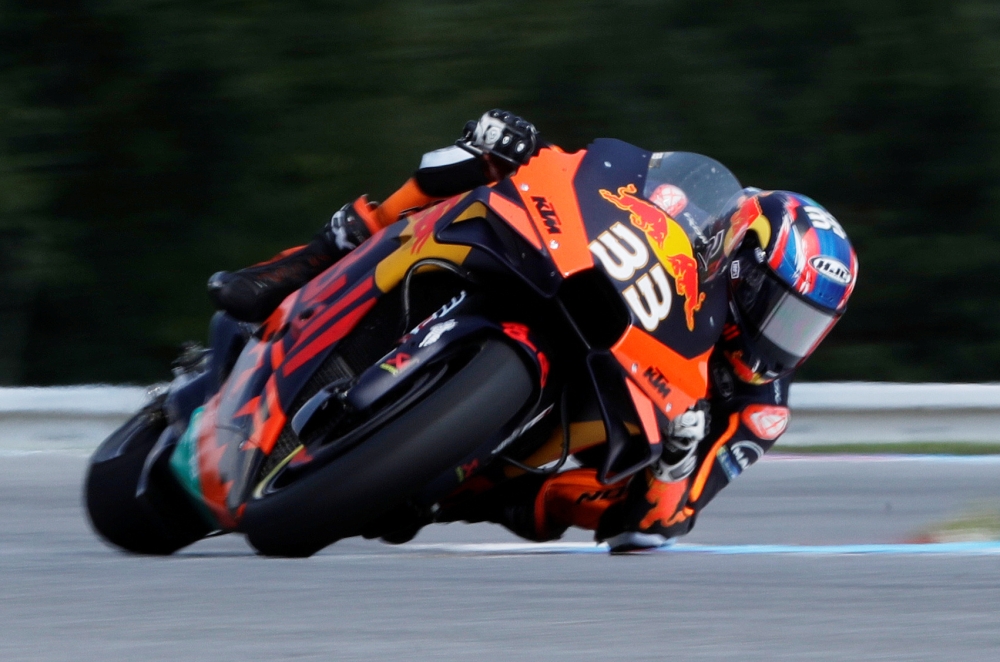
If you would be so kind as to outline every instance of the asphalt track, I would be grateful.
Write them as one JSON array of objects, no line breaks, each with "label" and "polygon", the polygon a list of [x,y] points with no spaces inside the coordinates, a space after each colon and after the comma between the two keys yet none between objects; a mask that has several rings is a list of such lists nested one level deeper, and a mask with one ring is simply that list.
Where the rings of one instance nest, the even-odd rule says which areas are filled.
[{"label": "asphalt track", "polygon": [[345,541],[308,560],[278,560],[256,557],[240,538],[230,536],[204,541],[171,558],[128,557],[105,546],[90,532],[80,508],[79,491],[85,460],[80,452],[31,453],[0,449],[0,660],[509,660],[995,660],[1000,659],[1000,544],[900,546],[922,528],[981,503],[1000,504],[1000,459],[765,459],[731,486],[704,513],[693,534],[670,551],[613,558],[587,545],[584,532],[576,532],[566,545],[539,548],[523,544],[497,527],[452,525],[428,528],[410,545],[391,547],[367,541]]}]

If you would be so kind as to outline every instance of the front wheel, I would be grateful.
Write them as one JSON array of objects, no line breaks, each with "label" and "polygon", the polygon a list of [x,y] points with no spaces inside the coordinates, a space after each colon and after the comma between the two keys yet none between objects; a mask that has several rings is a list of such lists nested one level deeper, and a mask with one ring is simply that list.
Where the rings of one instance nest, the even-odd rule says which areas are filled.
[{"label": "front wheel", "polygon": [[133,553],[165,555],[170,554],[204,537],[210,530],[168,475],[159,470],[150,476],[150,485],[142,498],[136,496],[138,482],[148,455],[167,425],[161,398],[144,408],[114,432],[100,445],[91,458],[84,486],[84,501],[92,526],[101,537],[116,546]]},{"label": "front wheel", "polygon": [[500,340],[488,340],[474,357],[433,392],[354,449],[323,468],[279,490],[248,502],[241,526],[253,546],[264,555],[308,556],[339,539],[359,534],[364,525],[404,502],[424,485],[482,446],[525,407],[533,391],[533,379],[515,349]]}]

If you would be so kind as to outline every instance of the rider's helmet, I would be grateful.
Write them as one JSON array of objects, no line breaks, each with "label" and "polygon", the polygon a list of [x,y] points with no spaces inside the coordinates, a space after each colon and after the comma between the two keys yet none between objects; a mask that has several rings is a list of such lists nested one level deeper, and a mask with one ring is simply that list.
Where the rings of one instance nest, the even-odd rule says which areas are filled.
[{"label": "rider's helmet", "polygon": [[856,282],[858,271],[857,257],[842,227],[827,210],[808,197],[789,192],[745,189],[730,213],[730,223],[737,234],[745,229],[746,234],[730,265],[729,276],[731,323],[724,331],[721,349],[742,381],[754,384],[767,383],[790,372],[805,361],[841,317]]}]

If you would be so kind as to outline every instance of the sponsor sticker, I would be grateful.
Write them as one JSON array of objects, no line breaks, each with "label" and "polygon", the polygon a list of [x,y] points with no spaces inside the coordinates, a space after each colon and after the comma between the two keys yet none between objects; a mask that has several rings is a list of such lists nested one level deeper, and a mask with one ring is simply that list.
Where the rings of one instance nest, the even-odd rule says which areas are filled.
[{"label": "sponsor sticker", "polygon": [[668,397],[671,390],[668,385],[667,379],[659,369],[653,366],[648,366],[642,375],[652,387],[664,398]]},{"label": "sponsor sticker", "polygon": [[768,405],[749,405],[741,412],[741,419],[744,425],[758,438],[769,441],[777,439],[786,430],[789,420],[789,411],[787,407]]},{"label": "sponsor sticker", "polygon": [[849,268],[840,261],[830,257],[824,256],[814,256],[809,262],[813,269],[820,275],[841,285],[846,285],[850,283],[852,279],[852,275]]},{"label": "sponsor sticker", "polygon": [[417,333],[435,320],[439,319],[447,315],[457,308],[467,297],[467,292],[463,290],[430,316],[424,320],[408,333],[411,335]]},{"label": "sponsor sticker", "polygon": [[457,320],[451,319],[431,326],[426,336],[421,341],[418,346],[421,348],[427,347],[439,341],[443,334],[453,329],[457,326]]},{"label": "sponsor sticker", "polygon": [[680,212],[688,205],[688,199],[683,190],[676,186],[671,184],[662,184],[656,188],[650,196],[650,200],[666,212],[670,216],[676,218]]},{"label": "sponsor sticker", "polygon": [[532,200],[540,217],[542,218],[547,234],[561,234],[561,222],[551,202],[545,198],[540,196],[533,196]]},{"label": "sponsor sticker", "polygon": [[741,471],[745,470],[764,455],[764,449],[757,443],[750,441],[741,441],[733,444],[730,449],[732,456],[740,466]]},{"label": "sponsor sticker", "polygon": [[722,468],[727,477],[730,482],[736,478],[740,474],[742,470],[738,464],[734,461],[726,447],[722,446],[718,450],[716,454],[717,461]]},{"label": "sponsor sticker", "polygon": [[417,363],[418,359],[413,359],[408,353],[400,352],[381,363],[379,367],[396,377],[410,366]]}]

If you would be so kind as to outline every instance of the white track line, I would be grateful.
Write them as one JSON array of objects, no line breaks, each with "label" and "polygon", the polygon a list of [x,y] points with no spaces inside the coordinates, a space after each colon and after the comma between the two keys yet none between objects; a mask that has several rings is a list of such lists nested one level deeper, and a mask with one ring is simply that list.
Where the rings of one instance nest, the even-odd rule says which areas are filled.
[{"label": "white track line", "polygon": [[[965,556],[1000,555],[1000,542],[985,542],[905,544],[804,545],[703,545],[682,543],[641,552],[663,554],[690,553],[724,555],[773,555],[777,554],[810,555],[961,555]],[[559,554],[603,554],[608,552],[607,545],[590,543],[472,543],[424,544],[407,544],[403,549],[417,552],[456,555],[485,556]]]},{"label": "white track line", "polygon": [[927,462],[981,464],[1000,464],[1000,454],[972,455],[922,454],[854,454],[849,453],[827,454],[786,454],[780,452],[768,453],[762,458],[761,462],[812,462],[819,463],[842,462]]}]

